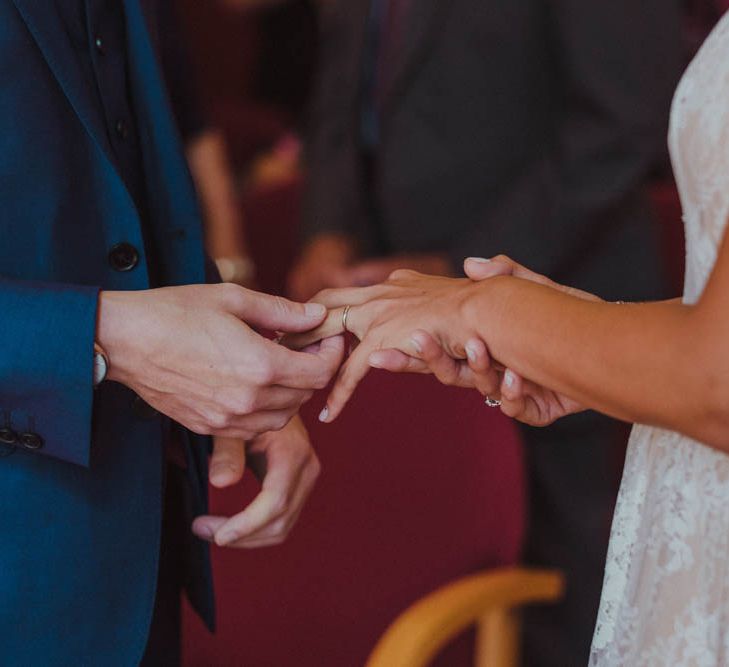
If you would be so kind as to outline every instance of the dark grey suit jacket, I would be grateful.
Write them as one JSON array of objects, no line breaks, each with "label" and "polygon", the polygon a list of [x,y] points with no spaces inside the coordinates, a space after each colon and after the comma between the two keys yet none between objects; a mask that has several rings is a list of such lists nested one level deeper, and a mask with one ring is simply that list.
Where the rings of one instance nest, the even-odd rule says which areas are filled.
[{"label": "dark grey suit jacket", "polygon": [[[362,54],[370,0],[333,0],[323,19],[321,65],[307,133],[308,177],[304,228],[307,236],[334,231],[352,234],[362,241],[366,252],[447,252],[457,267],[465,256],[506,253],[535,270],[611,298],[638,299],[662,296],[656,230],[641,190],[645,177],[664,150],[670,100],[680,67],[678,12],[676,0],[413,0],[405,46],[382,115],[382,137],[375,153],[372,188],[367,186],[363,167],[359,119],[361,104]],[[372,203],[380,219],[381,239],[374,232]]]}]

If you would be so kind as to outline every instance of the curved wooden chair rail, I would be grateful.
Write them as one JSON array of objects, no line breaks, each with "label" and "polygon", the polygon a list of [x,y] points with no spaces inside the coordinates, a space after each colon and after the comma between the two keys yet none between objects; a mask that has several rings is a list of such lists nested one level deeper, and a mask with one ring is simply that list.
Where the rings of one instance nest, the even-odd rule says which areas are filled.
[{"label": "curved wooden chair rail", "polygon": [[370,657],[366,667],[423,667],[436,657],[439,651],[470,626],[475,625],[477,629],[475,667],[517,667],[519,658],[519,627],[518,608],[526,604],[555,602],[561,598],[564,587],[563,576],[557,571],[504,568],[462,578],[435,591],[415,603],[398,617],[381,638]]}]

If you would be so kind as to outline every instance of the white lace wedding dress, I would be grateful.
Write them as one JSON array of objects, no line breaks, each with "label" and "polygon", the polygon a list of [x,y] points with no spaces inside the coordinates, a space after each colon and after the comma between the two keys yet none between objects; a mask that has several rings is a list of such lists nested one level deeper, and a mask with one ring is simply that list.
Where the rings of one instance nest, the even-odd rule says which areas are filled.
[{"label": "white lace wedding dress", "polygon": [[[672,432],[640,426],[632,434],[613,525],[601,603],[590,660],[591,667],[712,667],[729,665],[729,456]],[[671,113],[670,150],[683,206],[687,245],[687,261],[684,302],[697,302],[713,267],[729,213],[729,17],[727,13],[709,37],[678,86]]]}]

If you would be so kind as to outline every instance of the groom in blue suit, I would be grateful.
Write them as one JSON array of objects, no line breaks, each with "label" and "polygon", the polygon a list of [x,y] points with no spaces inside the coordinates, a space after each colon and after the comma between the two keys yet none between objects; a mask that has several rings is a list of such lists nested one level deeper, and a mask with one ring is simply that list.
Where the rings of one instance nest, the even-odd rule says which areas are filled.
[{"label": "groom in blue suit", "polygon": [[292,484],[315,478],[317,462],[301,429],[287,425],[314,388],[326,385],[342,358],[341,341],[330,341],[310,353],[290,353],[256,333],[251,326],[281,331],[310,329],[324,318],[324,308],[291,303],[228,285],[206,285],[199,213],[156,63],[155,2],[142,0],[0,0],[0,508],[0,663],[11,665],[97,665],[174,664],[178,660],[179,592],[184,585],[194,606],[211,627],[214,610],[205,540],[227,546],[260,546],[280,539],[266,523],[266,503],[276,504],[278,492],[265,482],[256,518],[206,517],[208,436],[217,436],[211,471],[221,486],[241,478],[245,439],[254,441],[259,456],[276,447]]}]

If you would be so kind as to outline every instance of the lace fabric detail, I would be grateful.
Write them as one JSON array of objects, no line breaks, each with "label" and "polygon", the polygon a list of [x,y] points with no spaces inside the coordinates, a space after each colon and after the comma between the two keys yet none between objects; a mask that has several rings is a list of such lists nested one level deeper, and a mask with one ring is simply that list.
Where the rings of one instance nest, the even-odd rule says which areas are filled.
[{"label": "lace fabric detail", "polygon": [[[635,426],[630,442],[613,524],[601,602],[589,666],[594,667],[661,667],[665,666],[716,667],[729,664],[729,456],[680,435],[655,428]],[[677,89],[672,108],[669,138],[672,160],[681,197],[686,232],[687,256],[684,302],[696,303],[713,269],[729,212],[729,13],[718,24],[686,72]]]}]

